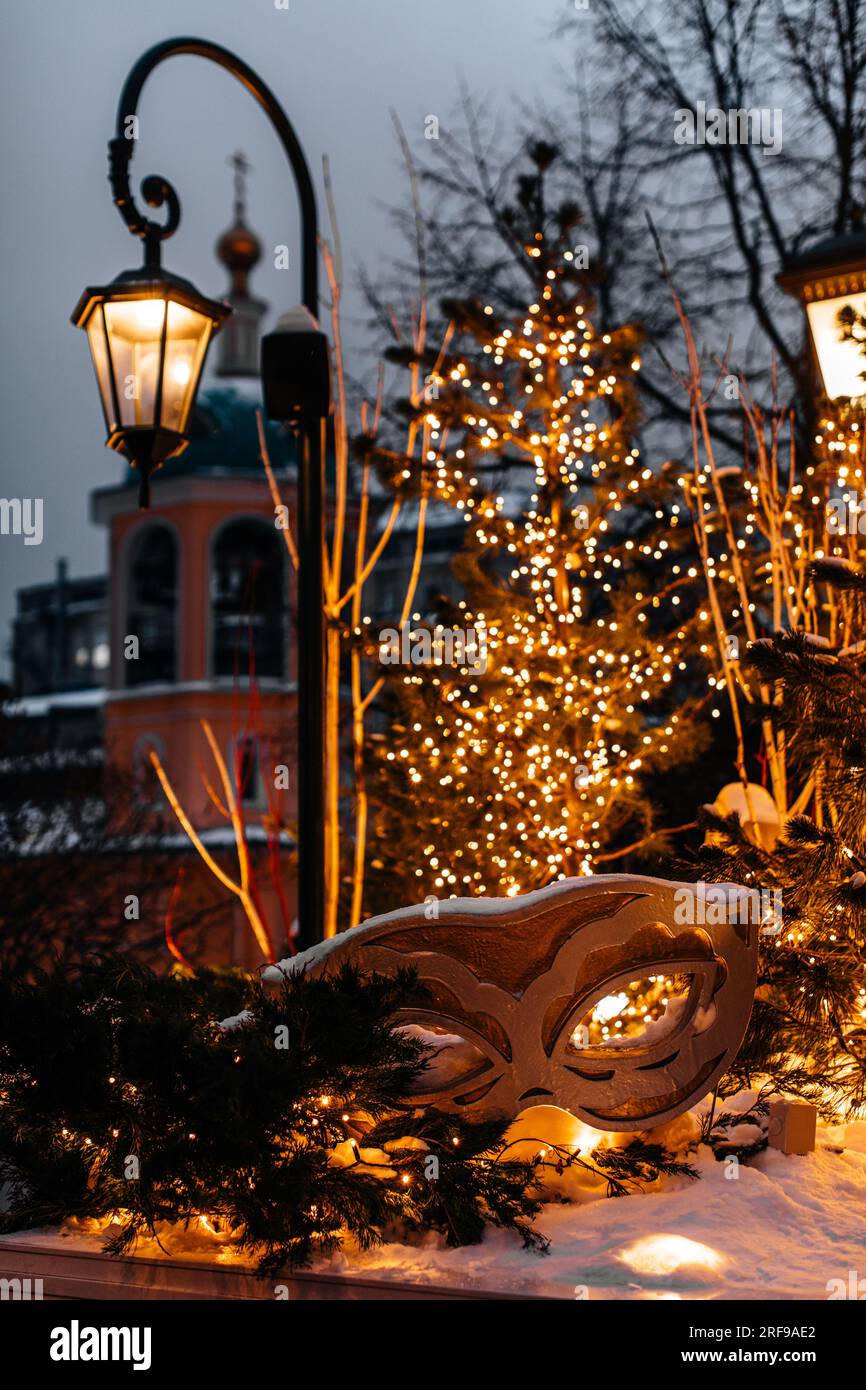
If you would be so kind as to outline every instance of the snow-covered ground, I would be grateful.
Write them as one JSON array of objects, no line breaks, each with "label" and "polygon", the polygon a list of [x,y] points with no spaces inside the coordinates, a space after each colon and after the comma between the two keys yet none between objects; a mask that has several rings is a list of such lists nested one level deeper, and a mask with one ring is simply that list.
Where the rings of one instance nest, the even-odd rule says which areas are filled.
[{"label": "snow-covered ground", "polygon": [[538,1295],[616,1299],[645,1298],[718,1299],[827,1299],[829,1280],[842,1279],[847,1287],[851,1269],[866,1279],[866,1125],[859,1123],[859,1150],[833,1151],[823,1130],[821,1148],[811,1155],[790,1158],[772,1150],[741,1166],[737,1179],[725,1178],[726,1167],[703,1149],[695,1161],[701,1180],[665,1180],[656,1190],[623,1198],[595,1200],[581,1205],[547,1205],[536,1223],[551,1240],[550,1253],[542,1258],[522,1250],[515,1238],[500,1232],[489,1233],[482,1246],[450,1252],[429,1238],[416,1248],[391,1243],[361,1255],[337,1254],[332,1267],[424,1282],[440,1280],[451,1285]]},{"label": "snow-covered ground", "polygon": [[[606,1199],[603,1188],[572,1170],[552,1181],[559,1197],[546,1204],[536,1224],[551,1241],[550,1253],[543,1257],[524,1250],[516,1236],[492,1230],[480,1246],[449,1251],[437,1237],[427,1235],[409,1244],[394,1239],[368,1253],[347,1247],[315,1267],[322,1271],[512,1294],[598,1299],[676,1299],[827,1300],[835,1279],[848,1288],[851,1274],[866,1281],[866,1120],[843,1126],[819,1126],[816,1152],[797,1158],[771,1149],[738,1166],[716,1160],[705,1146],[691,1156],[701,1179],[664,1179],[642,1194]],[[223,1239],[201,1224],[193,1232],[164,1234],[165,1247],[179,1258],[233,1263],[235,1258]],[[549,1136],[562,1140],[569,1126],[583,1149],[599,1139],[585,1125],[562,1115],[560,1133]],[[676,1147],[696,1130],[696,1116],[675,1120],[666,1137]],[[69,1241],[93,1249],[98,1237],[83,1222],[67,1228]],[[539,1113],[528,1112],[526,1150],[538,1151]],[[136,1252],[153,1258],[161,1253],[153,1242],[142,1241]],[[747,1110],[750,1098],[745,1093],[725,1108]]]},{"label": "snow-covered ground", "polygon": [[[834,1278],[848,1287],[851,1270],[866,1282],[866,1120],[832,1127],[819,1124],[815,1153],[791,1157],[771,1148],[745,1163],[718,1162],[706,1145],[690,1156],[700,1179],[663,1179],[643,1193],[608,1200],[603,1189],[572,1170],[552,1182],[561,1189],[560,1200],[546,1204],[536,1223],[552,1244],[546,1257],[524,1251],[514,1235],[490,1231],[481,1246],[450,1251],[430,1236],[413,1246],[392,1242],[366,1253],[342,1251],[320,1267],[415,1281],[540,1296],[600,1299],[828,1299]],[[701,1107],[652,1135],[676,1147],[694,1131]],[[746,1111],[754,1097],[745,1092],[725,1104],[727,1110]],[[582,1143],[598,1141],[586,1127],[568,1117]],[[744,1124],[736,1136],[745,1142],[758,1134]]]}]

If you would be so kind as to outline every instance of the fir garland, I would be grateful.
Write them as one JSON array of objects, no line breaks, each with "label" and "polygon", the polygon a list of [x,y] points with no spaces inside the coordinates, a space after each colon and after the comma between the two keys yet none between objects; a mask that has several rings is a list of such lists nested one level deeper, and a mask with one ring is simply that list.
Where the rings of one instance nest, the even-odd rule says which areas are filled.
[{"label": "fir garland", "polygon": [[411,1089],[428,1064],[429,1048],[393,1025],[394,1014],[418,993],[414,974],[362,977],[351,966],[319,979],[294,974],[273,990],[237,972],[158,975],[128,957],[111,957],[71,974],[62,963],[32,980],[0,977],[0,1181],[7,1197],[2,1230],[57,1224],[69,1217],[113,1218],[105,1249],[119,1255],[165,1223],[188,1224],[203,1216],[227,1234],[237,1250],[257,1257],[262,1274],[305,1263],[351,1238],[363,1249],[381,1241],[386,1230],[436,1230],[451,1246],[479,1242],[489,1225],[511,1230],[536,1251],[548,1246],[532,1222],[541,1209],[541,1165],[579,1163],[605,1179],[610,1195],[620,1195],[665,1172],[694,1174],[656,1145],[634,1141],[622,1150],[514,1159],[504,1138],[507,1121],[481,1124],[411,1104]]}]

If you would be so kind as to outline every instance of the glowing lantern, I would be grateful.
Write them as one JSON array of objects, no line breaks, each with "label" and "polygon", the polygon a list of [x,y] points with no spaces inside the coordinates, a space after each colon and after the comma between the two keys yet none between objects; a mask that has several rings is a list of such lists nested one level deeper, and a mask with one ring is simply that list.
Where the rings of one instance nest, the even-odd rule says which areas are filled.
[{"label": "glowing lantern", "polygon": [[149,505],[149,476],[169,458],[183,451],[188,442],[187,429],[209,343],[230,311],[229,306],[206,298],[188,281],[147,263],[140,269],[122,272],[108,286],[86,288],[72,316],[72,322],[87,331],[106,424],[107,446],[125,455],[141,473],[140,505]]},{"label": "glowing lantern", "polygon": [[825,394],[830,400],[866,396],[866,357],[863,352],[864,344],[850,337],[840,321],[840,311],[849,309],[858,320],[866,317],[866,232],[858,230],[848,235],[826,239],[787,261],[777,279],[782,289],[798,298],[805,308],[810,338]]}]

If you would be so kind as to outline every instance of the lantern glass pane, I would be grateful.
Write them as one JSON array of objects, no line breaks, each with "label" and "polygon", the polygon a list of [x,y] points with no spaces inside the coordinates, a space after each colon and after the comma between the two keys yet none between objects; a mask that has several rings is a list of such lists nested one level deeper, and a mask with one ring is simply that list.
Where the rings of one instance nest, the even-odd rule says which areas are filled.
[{"label": "lantern glass pane", "polygon": [[169,301],[162,395],[161,426],[180,433],[185,433],[212,327],[211,319],[199,312],[174,301]]},{"label": "lantern glass pane", "polygon": [[116,424],[111,385],[111,369],[106,344],[105,329],[101,306],[98,305],[89,318],[86,329],[100,395],[107,430],[110,434]]},{"label": "lantern glass pane", "polygon": [[858,397],[866,394],[866,359],[860,345],[855,342],[842,340],[842,330],[838,323],[838,311],[847,305],[860,315],[866,314],[866,293],[858,293],[812,302],[806,305],[809,324],[827,396],[831,399],[842,397]]},{"label": "lantern glass pane", "polygon": [[166,305],[166,300],[159,298],[106,302],[105,312],[122,426],[154,426],[154,420]]}]

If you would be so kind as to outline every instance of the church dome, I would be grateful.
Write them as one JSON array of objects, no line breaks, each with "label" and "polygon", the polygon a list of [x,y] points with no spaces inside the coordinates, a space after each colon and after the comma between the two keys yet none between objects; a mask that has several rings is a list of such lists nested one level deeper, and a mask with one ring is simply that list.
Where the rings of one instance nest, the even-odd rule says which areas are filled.
[{"label": "church dome", "polygon": [[234,188],[234,223],[220,237],[215,248],[218,259],[230,271],[231,287],[229,299],[245,299],[248,295],[247,276],[262,257],[262,245],[256,234],[246,224],[246,177],[251,167],[243,153],[237,151],[228,161],[233,170]]},{"label": "church dome", "polygon": [[234,171],[234,224],[222,234],[216,245],[216,255],[229,272],[230,285],[225,298],[232,312],[220,335],[217,346],[217,375],[224,378],[258,378],[261,324],[268,305],[250,292],[249,275],[262,257],[262,243],[246,222],[246,175],[250,167],[243,153],[237,152],[228,160]]},{"label": "church dome", "polygon": [[247,273],[258,263],[262,254],[262,245],[256,234],[247,227],[242,218],[238,218],[232,227],[225,231],[217,242],[216,254],[221,263],[226,266],[233,275],[239,271]]}]

